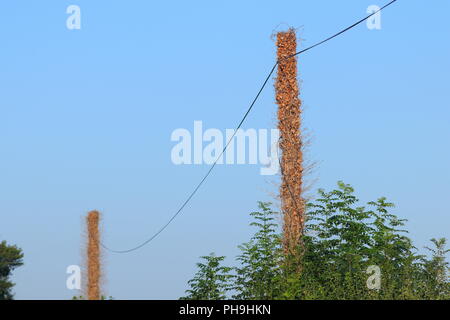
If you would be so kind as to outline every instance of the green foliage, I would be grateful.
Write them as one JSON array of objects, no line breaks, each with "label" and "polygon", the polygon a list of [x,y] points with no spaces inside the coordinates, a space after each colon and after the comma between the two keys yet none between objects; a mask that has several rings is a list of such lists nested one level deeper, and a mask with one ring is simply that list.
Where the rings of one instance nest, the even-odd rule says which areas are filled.
[{"label": "green foliage", "polygon": [[[233,288],[232,298],[237,299],[427,299],[450,299],[449,265],[444,258],[448,252],[445,239],[432,239],[435,248],[427,248],[432,254],[431,258],[418,254],[404,227],[406,220],[400,219],[389,211],[394,205],[381,198],[361,206],[351,186],[339,181],[337,189],[329,192],[319,189],[317,199],[307,205],[307,217],[305,233],[299,254],[294,256],[284,256],[274,217],[276,213],[271,210],[269,203],[259,203],[259,212],[250,213],[255,220],[251,225],[256,227],[257,231],[250,241],[239,246],[241,253],[237,258],[238,266],[233,269],[234,275],[228,274],[229,268],[216,270],[221,272],[221,288]],[[211,293],[206,285],[199,285],[204,277],[206,265],[199,264],[200,270],[190,284],[196,284],[196,290],[189,292],[197,293],[201,287],[201,295],[190,294],[190,299],[202,299],[206,297],[214,299],[224,299],[227,290],[222,290],[222,295]],[[373,269],[380,270],[379,286],[368,286],[374,278]]]},{"label": "green foliage", "polygon": [[23,255],[22,250],[15,246],[8,245],[5,240],[0,243],[0,300],[12,300],[13,296],[12,289],[14,285],[9,279],[14,269],[23,265]]},{"label": "green foliage", "polygon": [[450,299],[449,264],[445,259],[446,255],[450,250],[445,248],[446,246],[446,238],[432,239],[431,240],[435,248],[426,248],[433,254],[430,260],[423,259],[422,261],[425,275],[423,282],[425,284],[422,298],[441,299]]},{"label": "green foliage", "polygon": [[187,296],[179,299],[186,300],[220,300],[225,299],[227,291],[230,289],[229,284],[231,276],[229,273],[232,268],[221,266],[221,262],[226,258],[222,256],[217,257],[212,253],[208,256],[203,256],[201,257],[206,263],[197,263],[198,270],[193,279],[188,282],[190,289],[186,290]]},{"label": "green foliage", "polygon": [[[339,181],[338,189],[330,192],[319,190],[319,197],[315,202],[308,204],[307,217],[308,217],[305,243],[307,250],[302,262],[304,269],[300,278],[301,288],[298,293],[298,298],[305,299],[392,299],[407,298],[410,293],[405,279],[419,257],[414,255],[414,249],[409,238],[404,235],[405,231],[398,229],[406,222],[387,212],[394,205],[381,198],[375,202],[367,203],[375,210],[370,210],[363,206],[357,206],[358,200],[353,194],[353,188]],[[368,276],[365,271],[372,265],[380,267],[382,273],[380,290],[368,290],[366,282]]]},{"label": "green foliage", "polygon": [[234,269],[236,273],[233,289],[238,293],[232,297],[236,299],[273,299],[279,294],[278,281],[280,274],[280,265],[282,257],[280,236],[275,233],[277,225],[274,221],[274,212],[269,208],[271,204],[267,203],[259,202],[259,206],[260,212],[252,212],[250,215],[256,220],[250,224],[258,229],[250,241],[239,246],[242,253],[237,257],[237,261],[242,265]]}]

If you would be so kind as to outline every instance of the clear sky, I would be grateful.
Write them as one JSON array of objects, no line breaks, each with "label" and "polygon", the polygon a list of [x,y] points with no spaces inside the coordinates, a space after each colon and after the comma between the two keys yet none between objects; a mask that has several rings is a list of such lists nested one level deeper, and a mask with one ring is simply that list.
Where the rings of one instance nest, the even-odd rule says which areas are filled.
[{"label": "clear sky", "polygon": [[[194,120],[202,120],[205,127],[223,130],[236,126],[275,60],[275,44],[270,35],[291,26],[297,28],[302,48],[312,44],[365,16],[368,5],[387,3],[379,0],[318,1],[123,1],[89,0],[31,1],[1,1],[0,8],[0,213],[0,237],[22,248],[25,254],[25,265],[14,272],[16,299],[67,299],[76,293],[66,289],[66,266],[82,263],[83,217],[88,210],[97,209],[103,213],[103,237],[109,246],[122,250],[139,243],[165,223],[208,169],[207,165],[173,165],[170,156],[172,147],[171,134],[177,127],[192,130]],[[382,30],[370,30],[363,24],[340,37],[301,56],[299,62],[305,125],[313,138],[309,159],[319,163],[310,179],[315,181],[313,188],[332,188],[339,179],[352,184],[361,200],[367,201],[386,196],[397,205],[394,213],[409,220],[408,228],[416,245],[422,248],[431,237],[450,237],[450,210],[448,206],[450,187],[450,110],[449,99],[450,43],[449,0],[400,0],[382,14]],[[186,209],[163,234],[143,249],[126,255],[105,254],[105,293],[119,299],[171,299],[183,295],[199,256],[213,252],[227,256],[230,264],[238,251],[236,246],[250,237],[248,213],[255,209],[258,200],[271,201],[275,178],[261,176],[256,165],[220,165]],[[243,127],[248,128],[274,128],[276,116],[272,80]],[[68,30],[66,9],[71,3],[81,7],[81,30]]]}]

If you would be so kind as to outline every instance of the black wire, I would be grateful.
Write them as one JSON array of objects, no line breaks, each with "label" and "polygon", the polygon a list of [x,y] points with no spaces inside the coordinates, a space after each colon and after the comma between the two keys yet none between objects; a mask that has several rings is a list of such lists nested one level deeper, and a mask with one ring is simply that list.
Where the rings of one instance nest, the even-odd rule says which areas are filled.
[{"label": "black wire", "polygon": [[[113,250],[101,243],[101,246],[107,250],[114,253],[128,253],[139,249],[146,245],[153,240],[168,227],[173,220],[178,216],[200,188],[211,173],[235,136],[237,132],[241,127],[252,109],[276,68],[280,61],[277,61],[272,68],[246,112],[236,128],[236,129],[218,157],[202,179],[201,180],[176,212],[157,232],[144,242],[137,246],[127,250]],[[309,47],[284,58],[282,60],[291,58],[310,50],[346,32],[360,24],[392,4],[398,0],[393,0],[373,13],[358,21],[350,26],[331,36]]]},{"label": "black wire", "polygon": [[381,11],[392,4],[398,0],[392,0],[392,1],[388,3],[376,11],[362,19],[356,22],[350,26],[331,36],[311,46],[293,54],[289,56],[285,57],[285,59],[288,59],[293,57],[310,50],[324,43],[329,41],[338,36],[346,32],[360,24]]},{"label": "black wire", "polygon": [[171,218],[167,223],[150,238],[141,244],[137,246],[127,250],[113,250],[101,244],[103,248],[115,253],[127,253],[138,249],[144,246],[150,242],[155,238],[163,231],[167,228],[170,223],[177,217],[192,198],[210,174],[216,165],[219,160],[222,156],[240,128],[255,104],[275,69],[278,64],[278,61],[272,68],[250,106],[231,137],[230,138],[220,154],[203,178],[198,184],[175,214]]}]

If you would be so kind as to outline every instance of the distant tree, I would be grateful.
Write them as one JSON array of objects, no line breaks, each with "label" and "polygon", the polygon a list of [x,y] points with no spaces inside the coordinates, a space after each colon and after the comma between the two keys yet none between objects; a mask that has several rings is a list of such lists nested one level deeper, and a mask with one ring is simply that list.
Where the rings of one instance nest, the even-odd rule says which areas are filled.
[{"label": "distant tree", "polygon": [[222,266],[221,264],[225,257],[221,256],[215,256],[213,252],[208,256],[203,256],[201,257],[206,263],[197,263],[198,270],[193,279],[189,280],[188,282],[190,289],[186,290],[187,296],[179,298],[183,300],[222,300],[226,298],[227,291],[230,290],[229,281],[232,276],[229,273],[231,268]]},{"label": "distant tree", "polygon": [[15,246],[9,245],[4,240],[0,244],[0,300],[12,300],[13,296],[12,289],[15,284],[10,281],[10,277],[14,269],[23,265],[23,255],[22,250]]}]

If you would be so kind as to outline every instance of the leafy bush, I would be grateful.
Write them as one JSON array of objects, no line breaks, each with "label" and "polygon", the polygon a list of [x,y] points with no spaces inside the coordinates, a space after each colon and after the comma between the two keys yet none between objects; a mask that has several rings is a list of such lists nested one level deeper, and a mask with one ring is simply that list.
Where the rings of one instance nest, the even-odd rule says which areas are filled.
[{"label": "leafy bush", "polygon": [[[449,268],[445,258],[447,252],[445,239],[432,239],[435,248],[428,248],[432,255],[430,259],[423,255],[418,254],[404,227],[406,221],[388,212],[394,205],[381,198],[364,206],[359,206],[352,187],[339,181],[337,189],[329,192],[320,189],[316,200],[307,205],[307,219],[302,244],[297,256],[284,256],[282,248],[281,239],[275,219],[276,213],[270,209],[270,203],[259,202],[259,211],[250,214],[256,220],[250,224],[258,229],[250,241],[239,246],[241,253],[237,258],[238,266],[234,268],[224,267],[220,265],[225,257],[205,256],[206,264],[198,264],[199,270],[194,279],[189,281],[191,288],[187,291],[188,295],[185,299],[226,299],[230,292],[233,299],[405,299],[450,299],[450,285],[448,275]],[[380,270],[379,284],[371,285],[374,270]]]},{"label": "leafy bush", "polygon": [[188,282],[190,289],[186,291],[187,296],[179,299],[186,300],[220,300],[226,298],[226,292],[230,289],[229,285],[229,281],[231,277],[229,274],[231,268],[221,266],[220,263],[225,257],[222,256],[218,257],[211,253],[210,255],[201,257],[206,263],[197,263],[198,271],[193,279]]}]

